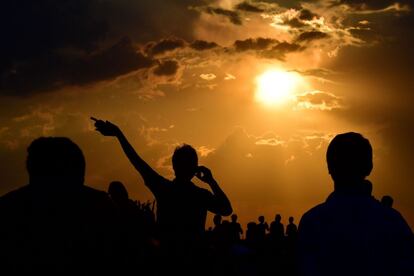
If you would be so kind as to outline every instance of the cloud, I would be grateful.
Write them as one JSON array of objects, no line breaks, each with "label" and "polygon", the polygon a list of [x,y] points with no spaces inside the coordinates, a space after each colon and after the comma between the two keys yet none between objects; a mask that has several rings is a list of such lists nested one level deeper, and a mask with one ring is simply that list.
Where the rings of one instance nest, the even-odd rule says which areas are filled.
[{"label": "cloud", "polygon": [[210,42],[202,40],[194,40],[190,45],[191,48],[196,50],[201,51],[211,49],[219,46],[214,42]]},{"label": "cloud", "polygon": [[307,9],[302,9],[299,14],[299,17],[297,17],[301,20],[308,20],[308,21],[318,17],[318,15],[314,13]]},{"label": "cloud", "polygon": [[208,74],[201,74],[200,77],[201,78],[208,81],[213,80],[216,78],[216,75],[211,73],[206,73]]},{"label": "cloud", "polygon": [[170,51],[181,48],[183,48],[186,44],[184,40],[176,38],[167,38],[169,39],[164,39],[156,43],[151,43],[147,45],[146,50],[149,54],[154,55],[159,55],[164,53]]},{"label": "cloud", "polygon": [[264,50],[268,48],[273,44],[277,44],[275,43],[279,42],[275,39],[258,37],[260,38],[251,38],[243,40],[236,40],[234,43],[234,47],[236,51],[260,50]]},{"label": "cloud", "polygon": [[274,46],[269,50],[263,52],[261,56],[268,58],[275,58],[284,61],[287,53],[288,54],[289,53],[301,51],[305,49],[305,47],[295,43],[282,42]]},{"label": "cloud", "polygon": [[[145,43],[163,38],[167,34],[173,34],[188,40],[193,40],[193,24],[200,15],[195,10],[187,9],[190,5],[195,6],[200,5],[199,1],[193,0],[176,1],[162,0],[143,0],[139,1],[117,0],[85,0],[55,1],[41,0],[34,2],[21,0],[3,2],[0,12],[0,22],[2,37],[2,42],[0,46],[0,93],[15,96],[26,96],[47,91],[58,90],[64,86],[86,84],[113,78],[140,68],[148,67],[149,60],[139,52],[135,43]],[[154,52],[162,51],[162,45],[158,45]],[[129,37],[130,42],[122,42],[122,37]],[[106,64],[109,60],[113,64]],[[82,68],[88,68],[88,72]]]},{"label": "cloud", "polygon": [[407,11],[409,8],[408,4],[410,4],[410,0],[401,0],[397,2],[394,0],[378,0],[374,1],[358,0],[341,0],[331,3],[334,5],[347,5],[351,7],[355,11],[359,11],[363,13],[365,12],[369,13],[376,12],[399,11]]},{"label": "cloud", "polygon": [[330,111],[330,110],[343,108],[342,99],[335,95],[331,93],[319,91],[311,91],[296,97],[297,103],[297,108],[301,109],[320,110],[325,111],[325,110]]},{"label": "cloud", "polygon": [[228,73],[226,73],[226,77],[225,75],[224,80],[233,80],[237,78],[233,75]]},{"label": "cloud", "polygon": [[308,32],[304,32],[299,35],[296,40],[298,42],[308,42],[321,39],[328,38],[329,36],[328,34],[318,31],[310,31]]},{"label": "cloud", "polygon": [[217,7],[206,7],[203,9],[201,9],[205,12],[209,14],[215,15],[219,15],[227,17],[230,21],[232,23],[236,25],[242,25],[242,20],[239,13],[236,11],[225,9]]},{"label": "cloud", "polygon": [[207,146],[201,146],[197,148],[197,152],[199,153],[201,157],[207,157],[207,156],[215,151],[215,148],[211,148]]},{"label": "cloud", "polygon": [[159,62],[158,66],[154,69],[154,74],[160,76],[166,76],[175,75],[179,67],[179,65],[177,61],[173,60],[166,60],[168,61],[163,61]]},{"label": "cloud", "polygon": [[235,6],[235,9],[243,11],[259,13],[264,11],[264,9],[260,8],[252,3],[244,1],[240,3]]},{"label": "cloud", "polygon": [[19,64],[14,65],[11,71],[10,69],[3,73],[0,80],[1,84],[0,93],[3,94],[17,96],[26,96],[36,93],[54,90],[67,86],[79,85],[83,85],[109,79],[143,68],[148,68],[153,64],[153,60],[145,56],[135,48],[132,42],[128,37],[124,37],[113,45],[108,48],[88,54],[82,53],[75,55],[71,53],[61,52],[52,52]]}]

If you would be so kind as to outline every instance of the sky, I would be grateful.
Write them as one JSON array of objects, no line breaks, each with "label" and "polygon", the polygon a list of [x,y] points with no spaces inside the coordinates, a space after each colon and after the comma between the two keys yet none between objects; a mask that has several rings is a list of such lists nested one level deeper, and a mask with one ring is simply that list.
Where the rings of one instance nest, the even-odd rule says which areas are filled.
[{"label": "sky", "polygon": [[[266,0],[197,0],[78,0],[40,1],[11,0],[0,3],[0,147],[1,195],[28,183],[25,167],[26,149],[32,140],[41,136],[67,136],[82,148],[87,161],[86,184],[105,191],[110,181],[119,180],[125,184],[132,198],[144,201],[154,199],[128,161],[114,138],[101,136],[95,132],[90,116],[112,121],[120,127],[142,157],[164,176],[172,179],[171,155],[176,146],[186,142],[198,150],[200,164],[207,166],[228,196],[243,225],[263,214],[269,222],[279,213],[286,224],[288,216],[294,216],[298,222],[302,214],[315,205],[324,201],[333,189],[325,159],[327,145],[336,134],[350,131],[359,132],[371,141],[374,152],[374,169],[369,178],[373,184],[373,195],[379,199],[384,195],[392,195],[396,207],[414,227],[413,147],[414,135],[414,55],[411,51],[414,47],[414,3],[410,0],[316,0],[308,1]],[[198,186],[207,188],[206,184],[195,181]]]}]

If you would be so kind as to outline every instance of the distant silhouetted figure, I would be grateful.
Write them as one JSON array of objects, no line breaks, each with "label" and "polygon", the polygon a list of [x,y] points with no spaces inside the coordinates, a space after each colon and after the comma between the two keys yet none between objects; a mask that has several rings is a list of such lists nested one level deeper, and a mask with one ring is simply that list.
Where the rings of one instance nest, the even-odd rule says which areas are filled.
[{"label": "distant silhouetted figure", "polygon": [[114,274],[121,267],[120,262],[126,251],[121,247],[124,243],[120,234],[114,206],[106,193],[84,186],[85,160],[81,150],[77,145],[67,138],[59,137],[42,137],[33,141],[29,147],[26,164],[29,177],[29,184],[0,197],[0,269],[3,275],[101,275]]},{"label": "distant silhouetted figure", "polygon": [[[114,181],[109,184],[108,192],[117,209],[117,215],[121,228],[121,235],[123,235],[125,242],[123,246],[125,249],[127,254],[126,258],[130,266],[140,265],[142,273],[145,267],[146,272],[150,269],[149,265],[149,256],[154,250],[151,242],[155,237],[155,222],[154,217],[148,214],[153,212],[148,209],[150,203],[140,205],[129,199],[128,192],[123,184],[118,181]],[[132,270],[134,268],[131,267],[128,269]]]},{"label": "distant silhouetted figure", "polygon": [[230,230],[231,234],[231,238],[233,242],[237,242],[240,241],[241,237],[242,233],[243,235],[243,230],[241,226],[237,221],[238,218],[236,214],[233,214],[231,217]]},{"label": "distant silhouetted figure", "polygon": [[259,241],[260,240],[264,240],[266,236],[267,231],[269,230],[269,226],[268,225],[266,221],[265,223],[265,217],[263,216],[259,216],[258,220],[259,222],[256,227],[257,229],[257,233]]},{"label": "distant silhouetted figure", "polygon": [[334,182],[334,191],[325,202],[313,208],[303,215],[299,227],[299,262],[301,275],[334,275],[338,276],[347,275],[414,275],[413,266],[414,256],[411,230],[400,214],[392,208],[386,208],[370,195],[367,194],[368,187],[366,177],[370,175],[373,166],[372,159],[372,149],[368,140],[358,133],[345,133],[336,136],[331,142],[327,151],[328,170]]},{"label": "distant silhouetted figure", "polygon": [[257,224],[254,222],[249,222],[247,225],[246,235],[246,239],[247,243],[250,247],[255,247],[257,243]]},{"label": "distant silhouetted figure", "polygon": [[297,234],[297,227],[294,223],[294,219],[293,217],[289,217],[289,223],[286,228],[286,235],[289,240],[296,240]]},{"label": "distant silhouetted figure", "polygon": [[[171,253],[175,256],[186,255],[191,255],[192,249],[197,246],[204,235],[205,223],[207,211],[225,216],[231,215],[232,209],[230,202],[213,177],[211,171],[207,168],[203,166],[198,166],[198,159],[196,151],[190,146],[185,144],[176,148],[172,157],[172,163],[175,174],[175,179],[169,180],[161,176],[146,163],[137,153],[117,126],[107,121],[95,120],[96,129],[105,136],[113,136],[118,139],[126,155],[134,167],[141,175],[144,180],[145,185],[152,191],[157,201],[157,222],[160,228],[161,244]],[[194,185],[191,181],[195,175],[202,181],[208,184],[211,188],[212,192]]]},{"label": "distant silhouetted figure", "polygon": [[272,223],[271,221],[270,230],[270,235],[271,239],[277,242],[282,242],[284,238],[284,226],[281,222],[281,215],[279,214],[278,213],[275,217],[275,219]]},{"label": "distant silhouetted figure", "polygon": [[381,200],[381,204],[386,207],[392,208],[393,204],[393,198],[391,196],[387,195],[385,196],[383,196]]}]

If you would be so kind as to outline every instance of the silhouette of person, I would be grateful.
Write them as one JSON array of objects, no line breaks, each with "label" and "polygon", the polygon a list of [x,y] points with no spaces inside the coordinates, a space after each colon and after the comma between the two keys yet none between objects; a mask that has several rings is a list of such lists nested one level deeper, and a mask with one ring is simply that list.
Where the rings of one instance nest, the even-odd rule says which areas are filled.
[{"label": "silhouette of person", "polygon": [[289,239],[294,240],[296,240],[297,234],[297,227],[294,223],[294,219],[293,217],[289,217],[289,223],[286,228],[286,235]]},{"label": "silhouette of person", "polygon": [[26,164],[29,177],[29,184],[0,197],[0,260],[2,272],[7,275],[104,275],[118,271],[120,262],[124,255],[123,248],[119,246],[124,244],[122,238],[119,234],[115,210],[114,206],[106,193],[91,188],[84,185],[85,161],[82,151],[77,145],[67,138],[59,137],[42,137],[33,141],[27,150],[28,154]]},{"label": "silhouette of person", "polygon": [[128,192],[122,182],[118,181],[112,181],[108,187],[108,193],[117,208],[117,215],[121,226],[122,234],[126,243],[123,247],[125,248],[128,262],[128,264],[135,266],[140,262],[141,272],[145,270],[149,271],[149,264],[150,260],[149,255],[153,253],[154,249],[151,242],[154,238],[155,232],[154,226],[155,222],[151,216],[147,215],[150,203],[143,204],[139,206],[129,198]]},{"label": "silhouette of person", "polygon": [[249,222],[247,225],[246,236],[246,240],[248,245],[253,248],[257,246],[257,224],[254,222]]},{"label": "silhouette of person", "polygon": [[373,166],[372,159],[372,148],[368,140],[360,134],[351,132],[337,135],[328,146],[327,155],[328,170],[334,182],[334,190],[325,202],[313,208],[303,215],[299,225],[299,268],[302,275],[414,275],[413,266],[413,259],[412,231],[403,218],[396,210],[384,207],[377,200],[367,193],[366,177],[370,175]]},{"label": "silhouette of person", "polygon": [[240,223],[237,222],[238,217],[236,214],[232,214],[231,219],[230,227],[232,243],[239,242],[243,233],[243,230],[240,224]]},{"label": "silhouette of person", "polygon": [[[129,160],[142,177],[146,186],[151,190],[157,201],[157,222],[159,226],[161,242],[165,249],[176,256],[183,255],[191,255],[192,249],[198,246],[204,234],[207,211],[220,215],[227,216],[232,213],[232,208],[229,200],[214,178],[210,170],[203,166],[198,166],[198,157],[194,148],[189,145],[184,144],[176,148],[172,157],[172,164],[175,175],[175,179],[169,180],[161,176],[146,163],[137,153],[117,126],[107,121],[98,120],[94,119],[96,130],[106,136],[113,136],[117,138]],[[212,192],[197,186],[190,181],[195,177],[208,184]]]},{"label": "silhouette of person", "polygon": [[271,221],[270,230],[270,235],[271,239],[279,243],[283,241],[284,235],[284,226],[281,222],[281,218],[282,219],[280,214],[275,215],[275,219],[272,223]]},{"label": "silhouette of person", "polygon": [[266,221],[265,223],[265,217],[263,216],[259,216],[258,221],[260,222],[257,225],[257,233],[258,237],[260,240],[264,240],[266,236],[266,232],[269,230],[269,226],[268,225]]},{"label": "silhouette of person", "polygon": [[392,208],[393,204],[393,198],[391,196],[387,195],[386,195],[382,197],[381,202],[382,205],[387,207]]}]

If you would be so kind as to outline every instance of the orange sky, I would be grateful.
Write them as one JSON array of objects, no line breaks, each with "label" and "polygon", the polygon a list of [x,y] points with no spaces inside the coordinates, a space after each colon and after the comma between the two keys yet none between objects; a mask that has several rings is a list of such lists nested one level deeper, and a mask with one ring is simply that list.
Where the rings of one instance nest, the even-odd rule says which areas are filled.
[{"label": "orange sky", "polygon": [[[414,209],[411,160],[414,149],[410,144],[414,137],[412,106],[414,82],[413,57],[410,53],[414,44],[413,26],[414,16],[408,1],[317,0],[311,1],[194,1],[136,1],[113,0],[99,1],[73,1],[73,8],[82,11],[75,21],[65,7],[51,4],[36,13],[29,6],[26,13],[6,5],[3,20],[10,26],[2,53],[0,99],[0,161],[3,180],[0,190],[3,194],[28,182],[24,166],[26,146],[38,136],[68,136],[81,146],[87,158],[87,184],[105,190],[110,180],[124,181],[132,198],[143,200],[153,199],[115,141],[94,132],[90,116],[111,120],[120,126],[142,156],[164,176],[173,177],[169,159],[175,146],[183,142],[193,145],[198,151],[201,163],[211,168],[214,175],[231,200],[235,211],[244,225],[262,214],[270,222],[278,212],[282,215],[284,223],[291,214],[298,222],[302,213],[324,200],[333,188],[325,163],[326,146],[335,134],[350,131],[360,132],[370,140],[374,148],[373,193],[376,198],[393,195],[396,209],[414,226]],[[260,86],[260,77],[270,72],[283,72],[279,82],[265,84],[270,94],[285,86],[286,97],[272,105],[257,97]],[[22,30],[16,21],[22,13],[27,15],[22,20],[28,23]],[[294,76],[294,83],[283,83],[290,76]],[[59,17],[53,29],[48,25]]]}]

